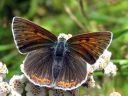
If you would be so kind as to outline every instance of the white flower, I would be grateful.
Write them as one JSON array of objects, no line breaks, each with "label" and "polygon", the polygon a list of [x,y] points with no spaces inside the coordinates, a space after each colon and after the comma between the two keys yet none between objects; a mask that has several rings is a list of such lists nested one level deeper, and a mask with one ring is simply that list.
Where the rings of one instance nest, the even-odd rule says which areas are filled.
[{"label": "white flower", "polygon": [[63,96],[79,96],[79,89],[78,88],[70,91],[65,91],[65,95]]},{"label": "white flower", "polygon": [[20,67],[21,72],[24,72],[24,64],[21,64]]},{"label": "white flower", "polygon": [[0,85],[0,96],[7,96],[8,93],[9,95],[10,89],[10,88],[7,82],[1,82]]},{"label": "white flower", "polygon": [[11,93],[15,96],[15,94],[20,94],[18,95],[16,96],[18,96],[21,94],[22,94],[25,80],[26,80],[24,75],[14,75],[10,80],[9,85],[10,83]]},{"label": "white flower", "polygon": [[102,70],[106,67],[110,60],[111,56],[111,52],[110,52],[106,50],[104,52],[99,58],[93,66],[92,64],[93,70]]},{"label": "white flower", "polygon": [[6,65],[1,62],[0,63],[0,82],[4,81],[3,80],[4,77],[5,79],[7,72],[8,74],[8,70],[6,66]]},{"label": "white flower", "polygon": [[68,34],[60,33],[58,37],[58,39],[63,37],[64,38],[67,40],[73,36],[70,34]]},{"label": "white flower", "polygon": [[118,92],[112,92],[112,94],[111,92],[109,96],[120,96],[122,95]]},{"label": "white flower", "polygon": [[[65,96],[64,91],[62,90],[56,89],[53,89],[49,90],[49,95],[52,96]],[[66,92],[66,91],[65,90],[65,92]]]},{"label": "white flower", "polygon": [[96,87],[95,86],[95,81],[93,77],[93,75],[89,75],[91,76],[88,76],[86,83],[85,83],[87,87],[92,88]]},{"label": "white flower", "polygon": [[65,91],[58,89],[50,89],[49,92],[49,96],[76,96],[80,93],[78,91],[80,90],[76,89],[69,91]]},{"label": "white flower", "polygon": [[115,66],[112,62],[108,62],[110,63],[105,67],[104,72],[104,74],[110,76],[110,75],[115,76],[117,72],[116,73],[117,69],[116,64]]},{"label": "white flower", "polygon": [[92,74],[94,71],[94,66],[87,63],[87,72],[88,74]]},{"label": "white flower", "polygon": [[22,94],[15,92],[17,91],[12,91],[10,95],[9,93],[9,96],[22,96]]},{"label": "white flower", "polygon": [[26,91],[26,96],[45,96],[46,95],[44,87],[40,87],[33,84],[29,82],[28,82],[25,88],[25,89],[27,92]]},{"label": "white flower", "polygon": [[68,34],[68,39],[72,37],[72,35],[70,34]]}]

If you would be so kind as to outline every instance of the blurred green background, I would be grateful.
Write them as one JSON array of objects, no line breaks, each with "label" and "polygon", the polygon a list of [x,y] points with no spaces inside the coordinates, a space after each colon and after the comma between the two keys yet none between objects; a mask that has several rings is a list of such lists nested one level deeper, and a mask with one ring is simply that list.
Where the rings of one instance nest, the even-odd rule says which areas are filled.
[{"label": "blurred green background", "polygon": [[[56,35],[57,35],[62,32],[64,33],[71,34],[79,34],[85,32],[106,31],[112,31],[114,35],[114,37],[111,45],[109,49],[112,53],[112,59],[113,63],[117,65],[118,69],[118,73],[117,74],[114,78],[110,78],[106,80],[104,79],[103,74],[97,74],[96,78],[97,77],[101,77],[105,80],[96,80],[96,83],[102,85],[102,88],[99,90],[89,90],[88,93],[92,96],[106,96],[114,90],[119,92],[124,96],[128,96],[128,83],[127,85],[128,79],[128,0],[0,0],[0,61],[4,62],[7,66],[9,70],[9,73],[7,77],[9,78],[15,74],[21,74],[20,67],[19,67],[23,60],[25,56],[26,55],[21,55],[16,48],[15,44],[14,43],[12,34],[11,29],[11,25],[12,19],[14,16],[18,16],[29,19],[30,20],[36,23],[52,32]],[[87,92],[87,89],[83,88],[80,90],[81,94],[81,95]],[[98,95],[101,94],[103,95]]]}]

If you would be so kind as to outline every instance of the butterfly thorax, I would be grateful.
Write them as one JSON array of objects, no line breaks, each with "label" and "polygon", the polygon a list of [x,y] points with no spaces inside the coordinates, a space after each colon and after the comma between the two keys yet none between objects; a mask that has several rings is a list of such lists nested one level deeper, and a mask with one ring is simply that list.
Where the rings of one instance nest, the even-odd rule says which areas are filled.
[{"label": "butterfly thorax", "polygon": [[54,56],[57,57],[63,57],[65,53],[66,49],[65,45],[66,39],[64,38],[60,38],[57,42],[54,49]]},{"label": "butterfly thorax", "polygon": [[62,37],[63,38],[59,38],[54,47],[54,60],[52,68],[53,78],[56,79],[57,79],[58,76],[62,68],[63,64],[63,59],[65,54],[67,50],[66,45],[66,39]]}]

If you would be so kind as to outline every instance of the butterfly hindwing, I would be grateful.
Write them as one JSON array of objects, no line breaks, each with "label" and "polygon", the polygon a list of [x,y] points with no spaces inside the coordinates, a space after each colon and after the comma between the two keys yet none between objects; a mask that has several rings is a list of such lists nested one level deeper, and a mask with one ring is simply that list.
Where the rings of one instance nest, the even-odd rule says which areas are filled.
[{"label": "butterfly hindwing", "polygon": [[31,51],[37,49],[47,46],[51,45],[51,44],[57,40],[57,37],[51,33],[47,30],[35,24],[28,20],[18,17],[14,17],[12,23],[12,30],[14,39],[16,44],[18,48],[21,53],[26,53]]},{"label": "butterfly hindwing", "polygon": [[36,85],[43,86],[51,86],[52,82],[53,82],[52,73],[52,67],[53,57],[50,50],[46,48],[41,49],[43,48],[36,50],[35,50],[29,53],[28,54],[24,62],[23,72],[28,78],[28,79]]},{"label": "butterfly hindwing", "polygon": [[72,51],[76,53],[76,54],[80,56],[84,59],[85,59],[86,62],[90,64],[94,64],[99,57],[109,45],[111,41],[112,37],[112,33],[110,32],[97,32],[93,33],[88,33],[79,35],[72,37],[69,39],[68,39],[67,43],[68,41],[70,51]]},{"label": "butterfly hindwing", "polygon": [[74,89],[78,87],[83,83],[86,81],[88,73],[87,70],[87,66],[85,61],[83,60],[85,59],[83,59],[77,55],[74,55],[76,54],[72,52],[68,54],[67,54],[64,56],[63,65],[62,69],[56,81],[56,87],[60,89],[66,90],[70,90]]}]

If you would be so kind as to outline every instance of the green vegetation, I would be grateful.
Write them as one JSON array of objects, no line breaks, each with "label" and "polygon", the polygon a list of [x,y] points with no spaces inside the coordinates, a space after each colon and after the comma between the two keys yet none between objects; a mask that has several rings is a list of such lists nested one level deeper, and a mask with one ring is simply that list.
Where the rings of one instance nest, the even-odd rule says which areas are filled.
[{"label": "green vegetation", "polygon": [[[116,77],[112,78],[107,79],[109,80],[100,81],[100,79],[96,80],[100,84],[104,87],[100,91],[98,90],[92,90],[88,91],[93,95],[90,96],[95,96],[100,93],[105,94],[104,96],[106,96],[114,90],[120,92],[123,96],[127,96],[128,94],[128,83],[127,85],[128,77],[128,0],[95,0],[12,0],[1,0],[0,3],[0,61],[4,62],[7,66],[9,70],[8,78],[15,74],[20,74],[20,63],[21,65],[23,60],[25,56],[26,55],[21,55],[16,48],[15,44],[14,43],[12,34],[11,29],[11,23],[12,19],[14,16],[18,16],[29,19],[30,20],[38,24],[44,28],[45,28],[57,35],[62,32],[68,34],[79,34],[85,32],[107,31],[112,31],[114,35],[114,37],[111,45],[109,49],[112,53],[112,57],[111,59],[113,63],[117,65],[118,69]],[[103,74],[97,74],[97,77],[103,77]],[[80,92],[83,93],[83,90],[87,91],[85,90],[87,89],[81,89]],[[96,96],[100,96],[102,95],[98,95]]]}]

